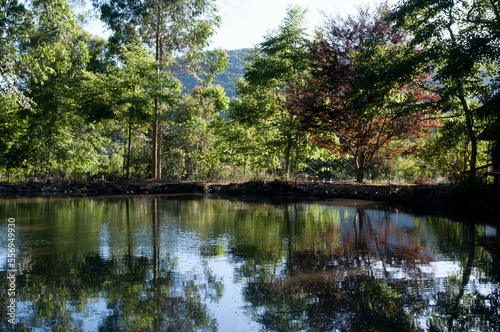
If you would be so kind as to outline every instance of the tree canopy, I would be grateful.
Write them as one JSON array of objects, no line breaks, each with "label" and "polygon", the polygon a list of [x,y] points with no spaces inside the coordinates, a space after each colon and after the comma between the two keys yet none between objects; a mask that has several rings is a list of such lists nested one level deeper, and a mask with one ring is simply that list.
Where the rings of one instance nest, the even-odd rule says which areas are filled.
[{"label": "tree canopy", "polygon": [[498,1],[430,1],[410,0],[402,3],[391,12],[387,19],[395,22],[396,26],[412,32],[412,44],[422,49],[423,56],[420,61],[432,69],[441,99],[441,107],[449,113],[462,117],[465,123],[467,136],[471,147],[469,166],[471,175],[475,175],[478,152],[477,136],[484,126],[478,117],[477,111],[484,101],[490,99],[493,92],[488,81],[498,76],[498,30],[499,26]]},{"label": "tree canopy", "polygon": [[429,120],[425,109],[439,98],[434,93],[423,86],[430,76],[403,74],[392,69],[395,64],[398,68],[412,66],[411,59],[419,52],[406,43],[407,34],[394,30],[392,26],[383,21],[382,12],[371,12],[367,9],[360,9],[358,16],[350,16],[345,19],[331,17],[310,48],[312,60],[310,77],[304,76],[305,84],[297,83],[289,91],[293,97],[291,103],[297,106],[295,113],[300,119],[301,130],[312,133],[315,142],[340,155],[351,154],[357,182],[363,182],[365,170],[378,158],[390,158],[392,153],[405,151],[410,147],[404,143],[395,144],[395,141],[421,137],[437,124]]},{"label": "tree canopy", "polygon": [[144,0],[92,0],[101,19],[113,32],[108,40],[93,36],[83,30],[73,1],[61,0],[37,1],[4,0],[0,6],[0,181],[40,179],[130,179],[208,180],[291,179],[381,181],[459,181],[488,171],[491,166],[498,168],[500,146],[498,101],[500,81],[498,71],[500,25],[498,2],[493,0],[428,1],[406,0],[392,7],[382,4],[372,10],[362,6],[356,15],[326,17],[313,36],[309,36],[305,19],[307,9],[290,5],[281,24],[266,34],[261,42],[251,49],[225,51],[208,47],[221,22],[215,0]]}]

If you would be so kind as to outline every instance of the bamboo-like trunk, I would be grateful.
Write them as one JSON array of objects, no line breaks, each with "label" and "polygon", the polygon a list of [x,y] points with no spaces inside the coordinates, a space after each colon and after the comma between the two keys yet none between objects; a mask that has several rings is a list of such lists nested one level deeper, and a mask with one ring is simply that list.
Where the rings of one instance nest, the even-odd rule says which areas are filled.
[{"label": "bamboo-like trunk", "polygon": [[[155,113],[153,126],[152,149],[152,176],[153,180],[161,180],[161,165],[160,161],[161,157],[161,146],[159,138],[160,136],[160,128],[159,128],[161,108],[161,103],[159,97],[155,97]],[[161,16],[162,12],[161,3],[160,1],[157,11],[156,44],[156,53],[155,58],[157,66],[156,68],[157,72],[157,82],[160,82],[162,56],[161,47],[162,49],[161,26]],[[161,84],[158,89],[161,93]]]},{"label": "bamboo-like trunk", "polygon": [[285,181],[288,181],[289,173],[290,156],[291,150],[291,144],[290,144],[285,148],[284,155],[284,175]]},{"label": "bamboo-like trunk", "polygon": [[127,159],[126,176],[127,182],[129,179],[130,164],[131,146],[132,128],[132,123],[130,120],[129,124],[128,137],[128,144]]}]

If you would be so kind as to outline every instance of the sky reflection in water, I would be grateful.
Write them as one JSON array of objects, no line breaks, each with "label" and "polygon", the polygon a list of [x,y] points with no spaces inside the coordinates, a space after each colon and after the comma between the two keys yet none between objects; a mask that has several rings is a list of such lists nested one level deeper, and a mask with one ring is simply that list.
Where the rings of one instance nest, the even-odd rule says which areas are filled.
[{"label": "sky reflection in water", "polygon": [[17,199],[0,201],[0,275],[2,279],[1,300],[3,309],[7,307],[7,218],[15,218],[19,274],[16,280],[17,302],[16,326],[9,325],[6,309],[0,311],[2,329],[45,331],[117,331],[121,329],[131,331],[309,331],[492,331],[500,329],[500,269],[498,265],[500,238],[496,228],[482,225],[470,225],[435,216],[414,216],[355,202],[296,203],[276,205],[201,198],[136,197],[132,198],[44,199]]}]

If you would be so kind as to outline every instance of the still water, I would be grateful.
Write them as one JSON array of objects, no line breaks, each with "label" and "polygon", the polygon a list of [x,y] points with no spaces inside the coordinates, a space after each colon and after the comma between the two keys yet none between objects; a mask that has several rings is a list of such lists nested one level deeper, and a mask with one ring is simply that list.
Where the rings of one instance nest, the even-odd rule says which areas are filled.
[{"label": "still water", "polygon": [[[500,331],[500,236],[495,227],[469,224],[434,216],[416,216],[378,207],[373,204],[350,201],[280,204],[254,203],[197,197],[131,197],[125,198],[42,198],[0,200],[0,224],[1,330],[36,331],[387,331]],[[9,243],[15,243],[15,277],[10,279]],[[13,298],[16,311],[9,310]]]}]

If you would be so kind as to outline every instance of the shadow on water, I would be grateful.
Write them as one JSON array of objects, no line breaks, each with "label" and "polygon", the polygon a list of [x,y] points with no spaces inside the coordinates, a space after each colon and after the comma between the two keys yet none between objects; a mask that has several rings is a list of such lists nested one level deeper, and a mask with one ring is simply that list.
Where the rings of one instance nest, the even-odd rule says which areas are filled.
[{"label": "shadow on water", "polygon": [[1,330],[33,331],[288,331],[492,331],[500,329],[500,232],[492,226],[460,222],[437,216],[411,215],[373,203],[353,201],[275,203],[248,202],[187,197],[150,197],[119,198],[4,200],[0,202],[0,251],[1,305],[5,309],[11,299],[6,288],[8,273],[8,218],[16,218],[16,322],[11,324],[6,310],[0,311]]}]

